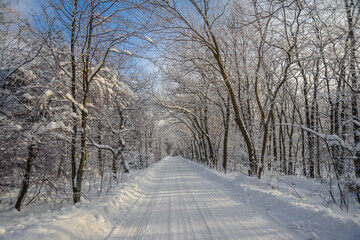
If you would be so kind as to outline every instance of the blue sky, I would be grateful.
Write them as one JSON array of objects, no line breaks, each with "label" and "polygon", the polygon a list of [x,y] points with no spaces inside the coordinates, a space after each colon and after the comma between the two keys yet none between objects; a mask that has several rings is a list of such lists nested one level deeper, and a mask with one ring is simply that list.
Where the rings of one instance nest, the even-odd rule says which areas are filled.
[{"label": "blue sky", "polygon": [[10,1],[16,10],[20,11],[21,13],[26,15],[29,14],[32,10],[36,10],[40,9],[40,4],[41,0],[10,0]]}]

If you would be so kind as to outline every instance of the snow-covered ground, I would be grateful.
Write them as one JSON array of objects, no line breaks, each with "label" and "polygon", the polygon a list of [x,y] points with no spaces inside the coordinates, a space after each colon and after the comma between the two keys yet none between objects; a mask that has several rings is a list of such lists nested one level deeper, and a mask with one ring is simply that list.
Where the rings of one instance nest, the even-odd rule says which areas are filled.
[{"label": "snow-covered ground", "polygon": [[265,178],[261,181],[243,175],[235,174],[225,175],[179,157],[168,157],[145,170],[137,171],[130,174],[127,182],[120,184],[111,195],[103,196],[98,199],[51,212],[31,213],[31,206],[21,214],[12,209],[0,211],[0,239],[123,239],[279,239],[360,239],[360,208],[342,211],[336,206],[328,206],[316,193],[321,190],[321,184],[308,179],[293,177],[284,177],[280,180]]}]

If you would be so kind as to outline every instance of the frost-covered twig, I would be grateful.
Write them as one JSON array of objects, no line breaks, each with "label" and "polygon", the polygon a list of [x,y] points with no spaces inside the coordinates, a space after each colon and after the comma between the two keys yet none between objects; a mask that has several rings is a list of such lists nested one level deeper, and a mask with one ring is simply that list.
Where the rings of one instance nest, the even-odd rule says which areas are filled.
[{"label": "frost-covered twig", "polygon": [[115,155],[117,154],[117,150],[111,147],[111,146],[99,144],[97,143],[90,137],[89,139],[90,139],[92,145],[99,149],[109,150],[110,151]]},{"label": "frost-covered twig", "polygon": [[68,93],[64,95],[66,99],[67,98],[70,101],[79,109],[83,112],[86,113],[88,113],[88,111],[83,105],[79,103]]},{"label": "frost-covered twig", "polygon": [[302,197],[293,186],[284,180],[283,180],[278,177],[278,179],[277,177],[278,181],[285,183],[287,186],[291,187],[301,200],[302,198]]},{"label": "frost-covered twig", "polygon": [[299,125],[301,129],[312,133],[313,134],[326,141],[329,146],[337,145],[347,150],[353,154],[359,151],[359,149],[358,149],[353,146],[348,142],[344,140],[339,136],[334,134],[328,135],[321,133],[318,132],[303,125]]}]

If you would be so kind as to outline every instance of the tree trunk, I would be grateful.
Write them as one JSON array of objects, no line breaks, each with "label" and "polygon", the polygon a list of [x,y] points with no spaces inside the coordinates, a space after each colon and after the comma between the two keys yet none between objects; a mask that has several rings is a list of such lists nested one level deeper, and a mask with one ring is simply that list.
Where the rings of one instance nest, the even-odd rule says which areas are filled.
[{"label": "tree trunk", "polygon": [[116,183],[117,179],[117,173],[118,169],[117,164],[117,157],[114,153],[112,159],[112,176]]},{"label": "tree trunk", "polygon": [[[315,176],[314,161],[314,138],[313,134],[309,131],[306,131],[307,135],[307,157],[309,165],[309,174],[310,178],[314,178]],[[313,119],[310,106],[309,107],[308,94],[307,79],[308,78],[304,77],[304,82],[303,91],[305,103],[305,119],[306,127],[310,129],[314,128],[313,127]]]},{"label": "tree trunk", "polygon": [[223,168],[226,175],[227,172],[227,163],[228,159],[227,155],[228,143],[229,127],[230,113],[230,101],[228,96],[228,99],[226,103],[226,109],[224,127],[225,127],[224,132],[223,149]]},{"label": "tree trunk", "polygon": [[[282,126],[283,120],[286,116],[285,117],[283,106],[281,106],[281,109],[279,115],[279,135],[279,150],[280,170],[282,173],[287,174],[287,163],[285,139],[286,139],[285,132],[285,126]],[[286,124],[286,121],[285,122]]]},{"label": "tree trunk", "polygon": [[83,72],[83,95],[82,108],[83,106],[81,117],[81,126],[82,130],[81,135],[81,157],[77,172],[76,179],[76,191],[73,193],[74,203],[80,202],[81,197],[82,183],[84,170],[87,162],[87,120],[88,114],[87,107],[87,103],[90,91],[90,82],[89,75],[91,63],[90,62],[90,56],[92,48],[92,40],[94,17],[94,11],[93,1],[91,4],[91,10],[89,18],[89,24],[87,38],[87,50],[83,60],[84,65]]},{"label": "tree trunk", "polygon": [[293,146],[294,148],[293,139],[294,132],[295,114],[296,111],[295,106],[293,108],[291,122],[290,132],[288,132],[289,141],[288,164],[288,170],[287,174],[289,175],[293,175],[295,174],[294,161]]},{"label": "tree trunk", "polygon": [[[335,103],[334,105],[331,100],[330,102],[329,100],[331,110],[330,113],[330,121],[331,125],[330,130],[330,134],[340,135],[340,122],[339,118],[340,100],[341,85],[342,79],[342,75],[338,80]],[[332,156],[334,160],[334,167],[336,172],[340,175],[342,175],[343,169],[342,159],[340,157],[340,147],[337,145],[335,145],[331,147]],[[328,89],[331,89],[330,88],[328,83],[327,85]],[[330,95],[330,91],[331,90],[328,90],[328,95]],[[330,96],[328,97],[330,100]]]},{"label": "tree trunk", "polygon": [[287,173],[288,175],[292,175],[294,174],[293,169],[293,137],[294,127],[293,124],[290,128],[290,133],[288,134],[289,136],[289,143],[288,160],[288,164]]},{"label": "tree trunk", "polygon": [[198,144],[195,144],[198,142],[194,141],[193,145],[194,143],[194,148],[195,158],[198,162],[200,160],[200,156],[198,148]]},{"label": "tree trunk", "polygon": [[[354,24],[353,17],[353,9],[358,6],[354,6],[354,1],[345,0],[345,5],[347,17],[348,29],[348,35],[350,51],[349,65],[350,77],[350,81],[352,89],[351,96],[351,109],[353,122],[354,144],[357,147],[360,143],[360,126],[355,122],[359,122],[358,111],[358,105],[357,101],[358,95],[357,91],[358,89],[357,77],[356,68],[356,41],[354,29]],[[360,178],[360,151],[357,151],[354,161],[355,172],[356,178]]]},{"label": "tree trunk", "polygon": [[[102,178],[104,171],[104,162],[102,154],[101,148],[98,148],[98,166],[100,175]],[[97,140],[99,145],[101,145],[102,144],[102,140],[101,136],[102,130],[101,126],[101,122],[99,119],[98,124],[98,138]]]},{"label": "tree trunk", "polygon": [[275,171],[277,170],[278,158],[277,142],[276,139],[276,130],[274,114],[271,115],[272,121],[272,143],[273,161],[270,166],[270,168],[274,169]]},{"label": "tree trunk", "polygon": [[26,169],[25,171],[21,189],[20,190],[15,206],[16,209],[20,212],[21,207],[26,196],[28,188],[30,184],[31,171],[33,163],[33,161],[35,158],[35,152],[33,144],[31,144],[28,148],[28,156],[26,164]]},{"label": "tree trunk", "polygon": [[148,138],[148,133],[146,128],[145,131],[144,137],[145,151],[145,168],[148,168],[148,163],[149,159],[148,152],[148,143],[149,139]]},{"label": "tree trunk", "polygon": [[[86,129],[87,125],[87,113],[86,111],[82,111],[82,122],[81,127],[82,125],[81,142],[81,157],[77,172],[76,181],[76,192],[74,192],[74,203],[76,203],[80,201],[81,197],[82,183],[84,170],[86,165],[87,159],[87,133]],[[85,109],[87,105],[88,93],[89,92],[86,92],[84,98],[83,105]]]},{"label": "tree trunk", "polygon": [[62,154],[60,158],[60,160],[57,173],[57,178],[60,178],[63,171],[63,169],[65,162],[65,156]]},{"label": "tree trunk", "polygon": [[[142,150],[142,138],[140,133],[139,145],[138,149],[139,157],[139,161],[140,169],[143,169],[143,165]],[[165,153],[168,155],[168,152]]]},{"label": "tree trunk", "polygon": [[[285,174],[287,173],[286,158],[285,140],[285,131],[283,126],[280,126],[279,129],[279,142],[280,160],[280,171],[284,173]],[[281,125],[281,122],[280,123]]]},{"label": "tree trunk", "polygon": [[[76,30],[76,19],[78,0],[74,0],[73,7],[72,19],[71,32],[71,88],[71,94],[72,98],[76,101],[76,63],[75,52]],[[77,129],[77,119],[73,117],[72,125],[73,133],[72,131],[71,144],[71,162],[72,170],[71,175],[72,185],[72,189],[74,194],[77,192],[76,177],[76,151]],[[72,106],[72,111],[76,116],[77,114],[77,109],[75,104],[73,101]],[[74,196],[73,199],[74,203],[76,202],[75,195]]]},{"label": "tree trunk", "polygon": [[304,130],[301,130],[301,144],[302,154],[301,152],[302,159],[303,175],[303,176],[307,176],[306,160],[305,153],[305,134]]}]

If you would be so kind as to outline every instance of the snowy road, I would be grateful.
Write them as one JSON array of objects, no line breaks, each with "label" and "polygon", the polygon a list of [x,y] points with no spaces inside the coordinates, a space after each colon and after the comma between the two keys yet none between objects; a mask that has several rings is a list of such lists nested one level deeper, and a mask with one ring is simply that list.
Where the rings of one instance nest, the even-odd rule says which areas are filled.
[{"label": "snowy road", "polygon": [[142,187],[143,192],[126,214],[124,221],[112,230],[107,239],[181,239],[205,240],[214,239],[224,240],[229,239],[304,239],[302,237],[270,216],[264,211],[257,209],[243,201],[241,196],[237,196],[226,187],[210,179],[202,172],[200,167],[184,159],[175,157],[165,159],[152,182],[146,183],[146,187]]}]

